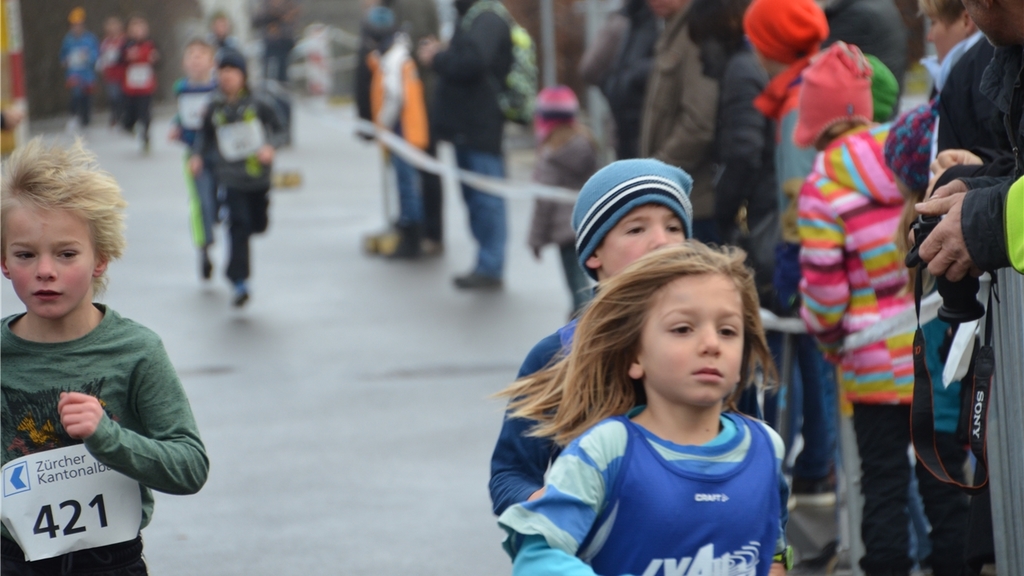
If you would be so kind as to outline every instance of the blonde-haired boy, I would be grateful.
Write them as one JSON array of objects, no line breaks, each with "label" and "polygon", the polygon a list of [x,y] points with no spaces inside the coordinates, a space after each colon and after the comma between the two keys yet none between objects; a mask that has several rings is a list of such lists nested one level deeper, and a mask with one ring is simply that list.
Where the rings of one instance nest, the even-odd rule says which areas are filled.
[{"label": "blonde-haired boy", "polygon": [[[0,191],[0,266],[27,310],[0,320],[0,427],[4,473],[2,545],[3,573],[56,572],[72,558],[76,573],[122,570],[145,574],[139,531],[149,523],[153,508],[152,489],[175,494],[195,494],[206,481],[209,463],[186,396],[158,335],[92,299],[103,288],[108,262],[123,255],[125,202],[116,182],[78,142],[69,148],[45,144],[37,138],[15,152],[4,165]],[[72,520],[66,507],[80,511]],[[57,467],[38,474],[49,462]]]}]

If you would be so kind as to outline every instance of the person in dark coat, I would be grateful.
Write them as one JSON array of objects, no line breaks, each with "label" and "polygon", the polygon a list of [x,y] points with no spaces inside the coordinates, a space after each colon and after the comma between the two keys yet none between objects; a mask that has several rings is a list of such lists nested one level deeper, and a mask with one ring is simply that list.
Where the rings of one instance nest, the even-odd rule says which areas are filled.
[{"label": "person in dark coat", "polygon": [[595,84],[600,88],[608,103],[616,128],[616,154],[618,160],[639,157],[639,146],[640,128],[647,82],[654,56],[654,49],[660,32],[657,18],[650,9],[645,0],[629,0],[619,12],[620,18],[625,20],[625,28],[606,72]]},{"label": "person in dark coat", "polygon": [[[830,32],[828,37],[822,46],[822,51],[838,40],[855,45],[866,55],[874,55],[886,65],[895,75],[899,83],[899,91],[902,95],[904,73],[907,68],[907,31],[898,8],[893,0],[816,0],[824,8]],[[899,112],[896,108],[894,114]]]},{"label": "person in dark coat", "polygon": [[[502,144],[505,118],[498,101],[499,87],[503,85],[512,65],[511,29],[503,16],[497,12],[504,7],[489,2],[485,9],[472,10],[479,0],[454,0],[459,15],[450,44],[445,48],[438,40],[430,38],[421,42],[417,55],[423,65],[431,67],[437,76],[431,119],[431,131],[437,139],[451,142],[455,145],[458,164],[463,169],[490,176],[503,177],[505,172]],[[507,239],[505,200],[463,184],[462,190],[469,212],[470,227],[479,248],[476,264],[471,272],[453,279],[459,289],[501,288],[503,281],[506,237]]]},{"label": "person in dark coat", "polygon": [[769,77],[744,39],[742,17],[751,0],[694,0],[689,17],[691,38],[700,46],[704,74],[719,81],[720,91],[714,150],[717,167],[714,190],[715,219],[722,242],[743,247],[748,252],[748,263],[754,270],[759,293],[763,301],[770,301],[774,260],[774,247],[779,241],[779,221],[774,158],[775,124],[754,107],[753,101],[767,86]]}]

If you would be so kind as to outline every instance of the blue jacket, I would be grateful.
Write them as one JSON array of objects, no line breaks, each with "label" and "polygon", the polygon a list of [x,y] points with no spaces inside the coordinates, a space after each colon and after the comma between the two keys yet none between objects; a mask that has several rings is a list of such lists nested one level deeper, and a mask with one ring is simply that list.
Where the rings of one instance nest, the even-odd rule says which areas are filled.
[{"label": "blue jacket", "polygon": [[[499,515],[511,505],[526,501],[531,494],[544,486],[544,477],[550,463],[560,454],[561,450],[551,439],[532,437],[527,434],[536,422],[519,418],[510,418],[506,416],[491,459],[491,478],[489,484],[494,513]],[[528,354],[518,371],[517,379],[536,373],[551,364],[563,349],[568,352],[576,324],[575,320],[538,342]]]},{"label": "blue jacket", "polygon": [[85,30],[81,36],[76,36],[70,32],[65,35],[61,47],[59,57],[61,62],[65,67],[66,80],[71,84],[79,84],[90,85],[94,83],[96,78],[95,67],[99,54],[99,43],[95,35]]}]

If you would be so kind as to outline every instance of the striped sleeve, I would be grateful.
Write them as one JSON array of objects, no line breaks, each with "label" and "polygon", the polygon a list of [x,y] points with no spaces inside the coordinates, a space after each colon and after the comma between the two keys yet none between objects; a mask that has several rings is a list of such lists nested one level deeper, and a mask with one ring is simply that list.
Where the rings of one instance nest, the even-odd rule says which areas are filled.
[{"label": "striped sleeve", "polygon": [[515,558],[523,535],[542,535],[550,546],[574,556],[605,506],[607,492],[613,485],[626,448],[628,433],[623,422],[609,420],[596,426],[576,440],[569,444],[552,466],[547,479],[544,495],[536,500],[510,506],[499,518],[497,523],[509,533],[504,545],[511,557]]},{"label": "striped sleeve", "polygon": [[775,550],[776,554],[784,553],[787,546],[786,530],[789,516],[788,504],[790,488],[783,470],[785,455],[785,446],[779,434],[765,422],[758,421],[758,425],[763,426],[772,441],[777,468],[780,502],[779,532],[777,537]]},{"label": "striped sleeve", "polygon": [[850,286],[844,266],[845,227],[826,198],[826,194],[838,185],[815,170],[804,183],[799,196],[799,210],[800,260],[802,276],[800,287],[802,297],[801,314],[810,332],[816,336],[826,351],[834,353],[839,351],[844,337],[842,321],[850,302]]},{"label": "striped sleeve", "polygon": [[1007,253],[1010,264],[1019,273],[1024,274],[1024,176],[1015,182],[1010,188],[1004,212]]}]

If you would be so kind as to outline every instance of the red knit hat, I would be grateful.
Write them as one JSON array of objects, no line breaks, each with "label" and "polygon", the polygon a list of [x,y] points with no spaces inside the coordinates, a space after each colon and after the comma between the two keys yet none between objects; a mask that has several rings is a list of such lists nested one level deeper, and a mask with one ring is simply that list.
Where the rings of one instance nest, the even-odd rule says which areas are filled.
[{"label": "red knit hat", "polygon": [[744,16],[744,31],[757,51],[767,58],[788,65],[817,52],[821,43],[829,36],[829,26],[823,10],[812,0],[753,0]]},{"label": "red knit hat", "polygon": [[538,141],[543,142],[554,129],[561,125],[573,123],[579,110],[579,101],[571,88],[563,85],[558,85],[545,88],[536,96],[534,114],[534,130]]},{"label": "red knit hat", "polygon": [[858,47],[839,41],[815,58],[803,72],[799,99],[798,120],[792,140],[800,147],[810,147],[831,127],[843,121],[857,121],[870,125],[873,115],[873,105],[871,89],[872,68]]}]

